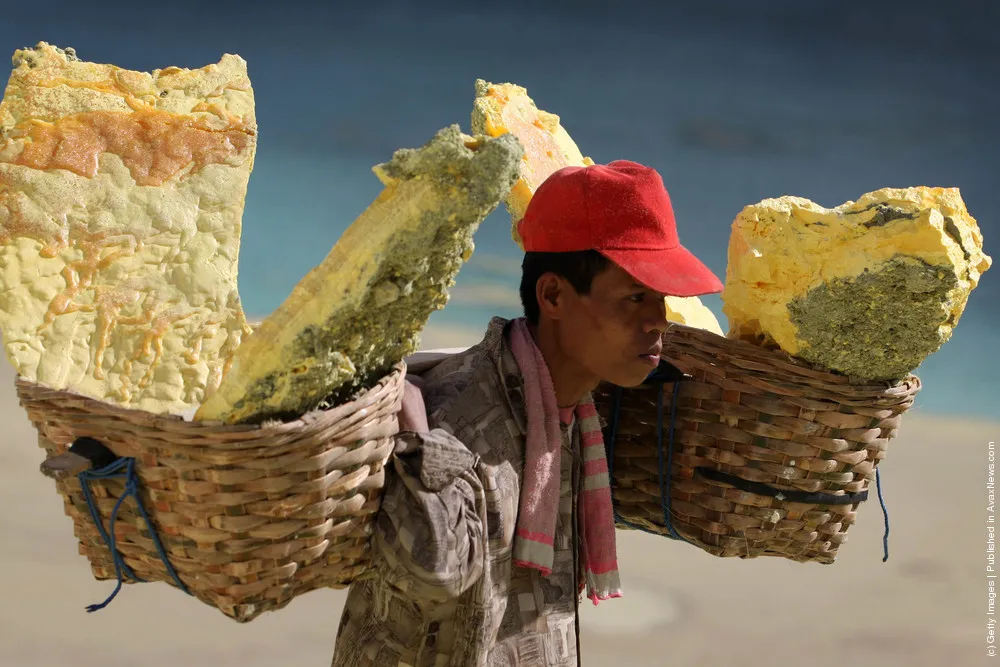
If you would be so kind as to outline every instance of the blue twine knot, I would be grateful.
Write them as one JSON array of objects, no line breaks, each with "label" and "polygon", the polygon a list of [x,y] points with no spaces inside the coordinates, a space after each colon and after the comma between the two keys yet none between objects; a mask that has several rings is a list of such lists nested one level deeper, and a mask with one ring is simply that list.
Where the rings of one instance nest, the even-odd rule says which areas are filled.
[{"label": "blue twine knot", "polygon": [[[86,609],[90,613],[103,609],[116,597],[122,587],[125,577],[138,582],[145,582],[125,562],[116,545],[116,538],[114,529],[119,509],[127,497],[133,497],[137,508],[147,526],[160,558],[174,582],[184,593],[191,594],[169,561],[165,550],[139,496],[139,478],[135,469],[135,459],[131,457],[121,457],[103,468],[86,470],[78,474],[91,517],[112,557],[117,579],[117,585],[107,599],[100,603],[88,605]],[[89,482],[117,478],[125,478],[124,490],[112,510],[107,531],[105,528],[89,485]]]},{"label": "blue twine knot", "polygon": [[[676,531],[671,518],[671,503],[670,490],[677,406],[681,379],[672,367],[664,368],[663,364],[647,377],[646,383],[654,382],[659,385],[657,404],[657,434],[658,478],[660,489],[661,510],[668,533],[666,537],[694,544]],[[615,386],[612,392],[613,400],[610,424],[610,442],[606,443],[608,462],[609,481],[614,487],[614,457],[623,388]],[[882,492],[880,470],[876,467],[875,471],[877,492],[884,519],[883,552],[882,563],[888,560],[888,541],[890,526],[888,512]],[[663,382],[674,381],[668,427],[667,451],[665,456],[663,444]],[[657,535],[662,534],[626,520],[620,515],[617,503],[613,501],[613,512],[616,523],[644,532]]]}]

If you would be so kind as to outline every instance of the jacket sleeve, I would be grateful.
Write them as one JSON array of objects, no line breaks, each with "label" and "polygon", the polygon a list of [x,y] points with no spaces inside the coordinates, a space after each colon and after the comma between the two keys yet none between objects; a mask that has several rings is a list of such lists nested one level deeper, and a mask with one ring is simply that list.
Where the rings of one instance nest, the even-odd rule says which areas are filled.
[{"label": "jacket sleeve", "polygon": [[401,432],[397,437],[397,447],[388,467],[384,493],[373,542],[375,551],[388,567],[382,573],[391,578],[394,586],[416,599],[435,601],[453,599],[465,592],[482,576],[485,562],[486,508],[483,485],[478,474],[479,460],[464,444],[444,430],[436,429],[426,433]]}]

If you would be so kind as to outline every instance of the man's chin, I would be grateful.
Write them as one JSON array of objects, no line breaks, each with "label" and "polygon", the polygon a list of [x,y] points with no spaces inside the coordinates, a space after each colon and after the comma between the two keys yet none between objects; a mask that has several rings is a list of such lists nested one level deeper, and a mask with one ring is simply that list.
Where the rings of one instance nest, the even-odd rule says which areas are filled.
[{"label": "man's chin", "polygon": [[617,386],[625,388],[634,388],[642,385],[651,372],[647,370],[647,371],[640,375],[635,371],[628,373],[622,373],[618,378],[606,380],[610,383]]}]

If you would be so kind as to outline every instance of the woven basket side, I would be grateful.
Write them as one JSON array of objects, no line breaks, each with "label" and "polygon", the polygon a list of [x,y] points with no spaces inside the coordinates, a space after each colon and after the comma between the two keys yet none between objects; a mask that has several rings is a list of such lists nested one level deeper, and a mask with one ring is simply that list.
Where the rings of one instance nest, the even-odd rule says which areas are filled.
[{"label": "woven basket side", "polygon": [[[124,409],[18,380],[17,389],[21,402],[39,433],[39,444],[51,457],[63,452],[76,437],[90,436],[106,444],[117,456],[134,457],[141,486],[140,496],[172,565],[193,595],[239,621],[250,621],[261,613],[283,607],[298,595],[321,587],[344,587],[367,570],[369,538],[385,475],[384,466],[392,451],[406,368],[402,365],[353,402],[324,412],[313,412],[294,422],[252,428],[190,422]],[[114,532],[124,561],[143,580],[173,583],[153,543],[153,536],[131,498],[120,507]],[[80,480],[74,477],[55,483],[96,579],[116,578],[113,559],[90,514]],[[89,483],[95,505],[105,525],[125,487],[122,479]]]},{"label": "woven basket side", "polygon": [[[669,514],[673,526],[682,537],[714,555],[748,557],[771,555],[802,561],[833,562],[860,503],[796,502],[746,489],[761,489],[746,482],[789,493],[818,493],[842,497],[866,492],[890,440],[898,431],[901,415],[912,405],[921,383],[912,375],[895,386],[854,384],[847,378],[818,370],[785,355],[695,329],[680,327],[665,336],[664,358],[690,376],[679,383],[670,476]],[[638,528],[668,535],[661,494],[660,459],[657,449],[658,399],[663,401],[663,441],[666,446],[674,384],[658,385],[622,390],[613,460],[613,495],[621,517]],[[603,419],[611,422],[614,388],[603,384],[594,395]],[[712,479],[713,472],[739,479],[732,483]]]}]

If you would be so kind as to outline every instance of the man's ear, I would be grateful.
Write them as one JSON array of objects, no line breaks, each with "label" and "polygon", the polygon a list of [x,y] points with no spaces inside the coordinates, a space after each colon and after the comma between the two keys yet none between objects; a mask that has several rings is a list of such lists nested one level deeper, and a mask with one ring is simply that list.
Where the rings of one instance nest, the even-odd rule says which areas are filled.
[{"label": "man's ear", "polygon": [[536,297],[541,315],[553,320],[558,320],[562,318],[567,294],[566,290],[571,289],[564,279],[551,271],[542,275],[536,283]]}]

